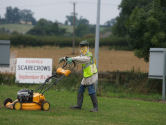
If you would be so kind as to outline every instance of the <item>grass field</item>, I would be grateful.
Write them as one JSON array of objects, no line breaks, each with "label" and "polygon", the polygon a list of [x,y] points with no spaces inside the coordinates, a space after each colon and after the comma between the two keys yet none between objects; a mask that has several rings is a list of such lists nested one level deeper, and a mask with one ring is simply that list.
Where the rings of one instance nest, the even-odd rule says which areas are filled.
[{"label": "grass field", "polygon": [[66,32],[71,33],[73,32],[73,26],[60,24],[60,26],[59,24],[60,28],[66,29]]},{"label": "grass field", "polygon": [[0,28],[4,28],[7,29],[12,32],[15,31],[17,31],[19,33],[25,33],[34,27],[32,26],[34,25],[22,24],[0,24]]},{"label": "grass field", "polygon": [[[20,33],[25,33],[34,27],[32,26],[34,25],[28,24],[0,24],[0,28],[4,28],[12,32],[15,31],[19,32]],[[73,26],[61,24],[59,24],[59,27],[67,30],[65,31],[68,33],[72,33],[73,31]],[[101,27],[101,32],[104,32],[106,28],[105,27]]]},{"label": "grass field", "polygon": [[[85,98],[82,111],[78,111],[69,109],[71,105],[75,104],[76,100],[76,93],[68,91],[57,91],[53,89],[48,91],[45,95],[47,99],[50,103],[51,107],[50,111],[21,111],[9,110],[2,107],[0,110],[0,125],[38,125],[36,124],[43,125],[86,125],[84,124],[93,125],[149,125],[165,125],[166,121],[166,104],[164,103],[146,101],[115,98],[98,97],[99,105],[99,113],[90,113],[89,111],[92,107],[92,105],[89,96],[85,92]],[[21,89],[21,87],[15,86],[4,86],[0,85],[0,104],[2,105],[3,100],[8,97],[16,98],[16,92]]]},{"label": "grass field", "polygon": [[[0,28],[4,28],[12,32],[15,31],[19,32],[20,33],[25,33],[34,27],[32,26],[34,25],[26,24],[0,24]],[[62,25],[60,25],[60,27],[66,29],[66,32],[72,33],[72,26]]]},{"label": "grass field", "polygon": [[[115,71],[119,70],[120,71],[130,71],[132,70],[144,72],[148,72],[149,65],[142,59],[137,58],[132,51],[122,51],[110,50],[110,49],[106,47],[101,47],[99,53],[99,71],[104,71],[102,72],[109,71]],[[27,47],[25,48],[11,48],[11,51],[18,57],[23,58],[21,57],[38,58],[52,58],[54,62],[54,66],[56,66],[60,57],[69,56],[69,57],[74,56],[80,55],[79,50],[79,48],[76,49],[76,54],[74,55],[72,55],[72,48],[68,48],[50,47]],[[94,53],[94,49],[90,50]]]},{"label": "grass field", "polygon": [[[34,25],[26,24],[0,24],[0,28],[4,28],[12,32],[15,31],[19,32],[20,33],[25,33],[34,27],[32,26]],[[62,28],[66,29],[66,32],[71,33],[72,33],[73,28],[72,30],[73,27],[68,25],[67,25],[59,25],[61,29]]]}]

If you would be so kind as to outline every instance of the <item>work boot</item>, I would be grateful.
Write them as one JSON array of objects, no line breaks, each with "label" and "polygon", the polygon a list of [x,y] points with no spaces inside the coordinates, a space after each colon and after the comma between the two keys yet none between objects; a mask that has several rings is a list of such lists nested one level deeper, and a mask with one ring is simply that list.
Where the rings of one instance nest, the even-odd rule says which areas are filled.
[{"label": "work boot", "polygon": [[90,95],[93,105],[93,109],[90,110],[90,112],[98,112],[98,104],[96,94],[91,94],[93,95]]},{"label": "work boot", "polygon": [[77,100],[77,105],[75,106],[69,107],[72,109],[81,109],[83,101],[83,93],[78,93]]}]

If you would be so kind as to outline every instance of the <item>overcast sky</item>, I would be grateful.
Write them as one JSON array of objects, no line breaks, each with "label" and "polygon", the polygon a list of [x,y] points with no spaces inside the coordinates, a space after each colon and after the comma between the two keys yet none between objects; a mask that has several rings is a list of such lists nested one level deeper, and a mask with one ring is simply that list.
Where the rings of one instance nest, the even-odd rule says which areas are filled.
[{"label": "overcast sky", "polygon": [[[4,16],[6,9],[7,6],[17,7],[20,9],[29,9],[33,11],[34,12],[34,16],[37,20],[41,18],[45,18],[54,21],[64,22],[66,19],[66,15],[70,15],[71,12],[73,12],[73,2],[76,2],[76,12],[78,15],[78,17],[82,16],[90,21],[91,24],[95,24],[96,22],[96,16],[97,4],[97,0],[0,0],[0,13],[1,17],[5,17]],[[102,25],[103,24],[107,21],[114,18],[119,15],[119,11],[118,6],[120,4],[121,0],[101,0],[101,17],[100,21]]]}]

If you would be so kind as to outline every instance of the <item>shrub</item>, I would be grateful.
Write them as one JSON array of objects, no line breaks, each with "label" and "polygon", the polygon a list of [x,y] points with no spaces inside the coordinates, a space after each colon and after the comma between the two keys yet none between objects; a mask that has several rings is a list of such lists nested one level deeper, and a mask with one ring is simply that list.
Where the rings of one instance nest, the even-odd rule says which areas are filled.
[{"label": "shrub", "polygon": [[[161,93],[162,86],[161,81],[161,80],[148,79],[147,74],[147,73],[136,72],[130,71],[132,72],[120,72],[116,71],[118,72],[107,72],[99,73],[99,80],[98,91],[100,95],[112,91],[116,91],[120,88],[122,88],[122,91],[127,92],[134,92],[147,94],[148,93]],[[77,91],[80,85],[81,80],[82,78],[80,73],[72,73],[70,76],[65,78],[56,85],[55,89],[64,89],[68,90]],[[15,84],[15,76],[14,74],[0,73],[0,84],[13,85]],[[115,89],[116,90],[111,90],[112,88],[113,86]],[[21,86],[23,85],[21,84],[20,84]],[[30,84],[29,86],[31,86]]]},{"label": "shrub", "polygon": [[[7,39],[11,40],[11,45],[14,46],[53,46],[68,47],[72,47],[72,43],[73,39],[72,37],[66,37],[48,36],[42,36],[26,35],[16,34],[10,35],[2,34],[4,35],[0,35],[0,39],[3,40]],[[129,48],[127,39],[126,38],[122,38],[113,36],[112,37],[100,39],[100,46],[108,46],[118,48]],[[90,45],[90,47],[94,47],[95,45],[95,39],[91,37],[87,38],[76,38],[75,41],[75,45],[78,46],[80,41],[86,39],[89,41]]]}]

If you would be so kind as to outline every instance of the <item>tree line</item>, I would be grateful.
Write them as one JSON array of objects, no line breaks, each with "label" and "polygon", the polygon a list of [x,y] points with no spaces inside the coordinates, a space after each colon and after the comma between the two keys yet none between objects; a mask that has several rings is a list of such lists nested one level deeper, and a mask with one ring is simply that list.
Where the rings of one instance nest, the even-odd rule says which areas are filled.
[{"label": "tree line", "polygon": [[26,23],[28,22],[34,25],[35,23],[36,25],[36,20],[33,16],[33,12],[31,10],[27,9],[20,10],[20,9],[16,7],[12,8],[11,6],[7,7],[6,10],[5,16],[4,18],[0,17],[0,24],[4,24],[11,23],[15,24],[16,23],[24,23],[22,22]]},{"label": "tree line", "polygon": [[[72,26],[73,24],[73,14],[69,15],[66,16],[66,20],[64,23],[64,24],[60,22],[56,21],[54,22],[43,18],[38,20],[38,21],[34,18],[33,14],[34,14],[31,10],[27,9],[24,9],[22,10],[16,7],[12,7],[10,6],[6,8],[6,12],[4,17],[3,19],[0,15],[0,24],[30,24],[34,25],[33,29],[32,29],[26,33],[28,34],[35,35],[55,35],[57,36],[62,35],[66,33],[66,29],[64,28],[60,28],[59,24],[62,24],[66,26]],[[88,19],[81,17],[79,19],[76,13],[75,20],[75,33],[77,37],[81,37],[86,35],[89,34],[94,34],[95,32],[95,25],[92,25],[90,24]],[[0,32],[8,32],[8,30],[4,29],[0,29]],[[70,36],[73,34],[69,34]]]},{"label": "tree line", "polygon": [[[112,41],[112,38],[116,38],[115,41],[117,41],[122,38],[124,39],[124,40],[123,44],[118,44],[123,46],[124,43],[125,48],[128,44],[127,49],[131,50],[135,50],[136,57],[137,56],[146,60],[144,61],[148,61],[149,57],[149,49],[152,47],[162,47],[162,48],[166,47],[166,11],[166,0],[122,0],[119,6],[120,11],[119,16],[106,22],[104,27],[107,27],[107,31],[111,32],[112,33],[111,37],[108,37],[109,41]],[[42,36],[65,36],[66,32],[66,28],[64,28],[60,27],[60,24],[72,26],[73,24],[73,14],[66,16],[66,20],[64,23],[60,23],[56,21],[54,22],[44,19],[37,20],[33,27],[27,34],[31,35]],[[92,34],[93,38],[94,37],[95,29],[95,25],[91,25],[87,19],[82,17],[78,18],[76,14],[75,20],[76,30],[75,28],[76,36],[82,38],[86,38],[85,36]],[[8,7],[6,11],[5,17],[6,23],[15,23],[19,22],[24,17],[28,14],[32,16],[25,18],[30,20],[30,17],[33,17],[33,12],[29,10],[25,15],[25,11],[17,9],[19,8],[14,8]],[[72,36],[72,33],[67,36]],[[3,19],[1,17],[1,23]],[[20,17],[16,19],[15,17]],[[11,10],[13,11],[15,12],[11,12]],[[108,44],[111,45],[113,44]]]},{"label": "tree line", "polygon": [[148,61],[149,57],[149,48],[156,47],[162,47],[162,48],[166,47],[166,0],[122,0],[121,4],[119,5],[120,13],[118,17],[116,18],[116,22],[113,26],[111,30],[112,30],[113,35],[123,37],[128,39],[129,46],[130,48],[135,50],[136,57],[137,56],[146,60],[144,61]]},{"label": "tree line", "polygon": [[[43,18],[38,21],[37,22],[35,26],[29,31],[28,30],[27,34],[36,35],[40,35],[38,36],[45,35],[51,36],[55,35],[57,36],[61,36],[65,34],[66,34],[66,30],[65,28],[61,28],[60,25],[64,25],[63,24],[56,21],[54,22]],[[95,25],[90,25],[88,20],[85,18],[81,17],[78,19],[77,15],[75,18],[76,22],[75,27],[76,27],[75,29],[75,33],[77,37],[82,37],[88,34],[94,34],[95,32]],[[73,16],[71,15],[67,16],[66,17],[65,26],[72,26],[73,24]],[[73,34],[69,34],[68,32],[68,36],[70,36]]]}]

